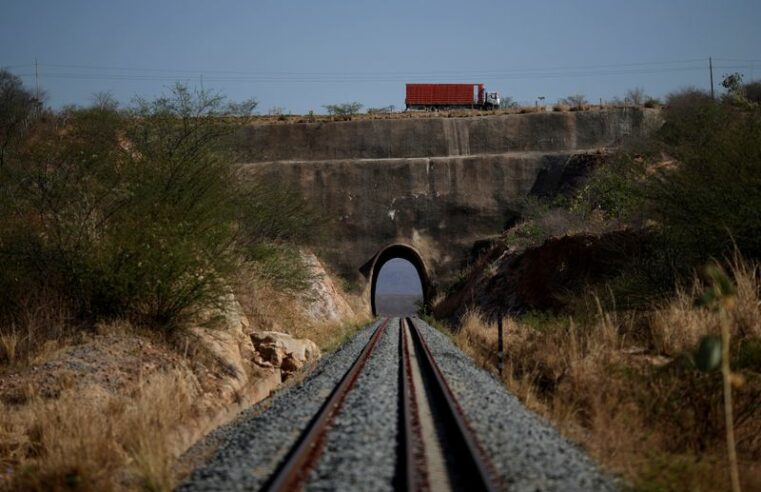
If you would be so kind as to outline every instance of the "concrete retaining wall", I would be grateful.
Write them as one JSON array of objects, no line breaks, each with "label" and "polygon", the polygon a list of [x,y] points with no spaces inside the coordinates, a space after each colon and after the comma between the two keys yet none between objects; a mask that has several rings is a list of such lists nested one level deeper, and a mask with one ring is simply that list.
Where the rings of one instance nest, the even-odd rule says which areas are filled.
[{"label": "concrete retaining wall", "polygon": [[658,118],[658,110],[629,108],[599,111],[538,113],[461,118],[426,118],[283,124],[253,125],[245,130],[240,141],[247,161],[361,159],[405,158],[487,154],[495,154],[520,151],[569,151],[617,145],[626,136],[648,131]]}]

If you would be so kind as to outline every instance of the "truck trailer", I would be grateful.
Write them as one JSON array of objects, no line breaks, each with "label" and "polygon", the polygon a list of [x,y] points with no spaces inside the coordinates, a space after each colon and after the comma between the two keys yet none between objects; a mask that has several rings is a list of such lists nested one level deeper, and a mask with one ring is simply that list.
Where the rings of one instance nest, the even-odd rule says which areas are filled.
[{"label": "truck trailer", "polygon": [[498,108],[500,103],[498,92],[486,92],[483,84],[446,84],[424,83],[407,83],[405,105],[408,110],[433,110],[469,108],[490,110]]}]

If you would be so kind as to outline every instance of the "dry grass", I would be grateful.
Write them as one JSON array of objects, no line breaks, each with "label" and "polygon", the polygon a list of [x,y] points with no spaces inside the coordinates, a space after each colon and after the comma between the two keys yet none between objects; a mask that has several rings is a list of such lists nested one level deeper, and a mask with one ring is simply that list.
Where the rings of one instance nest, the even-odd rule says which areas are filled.
[{"label": "dry grass", "polygon": [[[699,298],[704,288],[700,281],[695,281],[690,290],[680,289],[673,300],[668,306],[653,313],[651,322],[652,340],[656,351],[665,355],[674,356],[685,351],[693,349],[701,338],[706,335],[719,333],[719,313],[714,311],[694,308],[695,299]],[[758,294],[761,290],[761,272],[759,266],[735,259],[732,269],[737,291],[733,308],[729,313],[733,336],[743,338],[753,337],[761,339],[761,301]]]},{"label": "dry grass", "polygon": [[298,338],[308,338],[317,344],[323,352],[332,351],[361,327],[370,322],[370,309],[362,295],[352,295],[345,292],[338,286],[335,287],[339,295],[345,299],[354,313],[353,318],[330,321],[316,321],[308,316],[302,306],[310,301],[309,293],[295,293],[278,290],[262,280],[248,275],[236,290],[236,295],[245,313],[252,325],[258,329],[284,332]]},{"label": "dry grass", "polygon": [[170,490],[172,485],[170,467],[179,443],[172,442],[172,432],[190,416],[192,399],[197,390],[190,384],[186,374],[178,370],[157,374],[140,385],[135,395],[117,396],[96,388],[88,392],[64,392],[58,399],[48,400],[33,394],[27,404],[22,406],[1,405],[3,419],[0,428],[2,447],[0,466],[0,487],[9,490],[69,490],[100,491],[134,489],[153,490]]},{"label": "dry grass", "polygon": [[[622,476],[638,490],[729,490],[724,443],[721,378],[719,373],[703,373],[692,367],[690,355],[700,337],[718,331],[718,314],[694,306],[694,296],[702,290],[699,282],[689,291],[681,290],[669,304],[650,313],[608,313],[597,305],[586,319],[532,315],[504,319],[507,361],[502,380],[526,405],[552,422],[568,437],[582,445],[606,468]],[[745,382],[735,390],[734,412],[742,479],[746,490],[761,490],[761,303],[761,279],[758,266],[736,260],[733,274],[738,289],[736,304],[731,313],[735,338],[733,364]],[[477,312],[470,312],[464,318],[454,337],[457,344],[473,357],[477,363],[496,374],[497,324],[485,321]],[[740,347],[757,347],[755,352]]]},{"label": "dry grass", "polygon": [[[322,114],[290,115],[261,115],[253,117],[252,124],[283,124],[329,122],[334,121],[348,121],[402,119],[450,118],[455,117],[462,118],[543,112],[545,106],[528,105],[505,109],[489,110],[464,109],[433,111],[398,111],[391,113],[359,113],[352,115],[326,115]],[[573,108],[574,111],[596,111],[625,106],[610,106],[586,105],[582,108]],[[555,111],[568,111],[572,110],[570,106],[555,105]]]},{"label": "dry grass", "polygon": [[[0,319],[0,476],[0,490],[27,491],[58,490],[98,491],[123,490],[171,490],[177,477],[173,473],[177,457],[226,411],[222,389],[229,376],[229,367],[181,330],[171,336],[142,330],[120,320],[84,327],[73,325],[64,303],[37,295],[11,319]],[[360,316],[351,321],[321,323],[309,320],[296,303],[309,302],[306,297],[274,289],[248,271],[240,275],[250,274],[234,287],[246,314],[257,329],[273,329],[314,340],[323,350],[332,350],[367,320]],[[359,314],[370,311],[354,305]]]},{"label": "dry grass", "polygon": [[332,322],[314,323],[302,325],[293,335],[297,337],[308,338],[316,343],[323,352],[331,352],[337,348],[346,341],[360,329],[368,324],[370,320],[369,317],[358,317],[352,320],[337,322]]},{"label": "dry grass", "polygon": [[72,325],[72,318],[66,302],[59,298],[39,293],[25,298],[25,304],[16,311],[14,316],[0,321],[0,374],[4,370],[42,361],[77,338],[76,331]]}]

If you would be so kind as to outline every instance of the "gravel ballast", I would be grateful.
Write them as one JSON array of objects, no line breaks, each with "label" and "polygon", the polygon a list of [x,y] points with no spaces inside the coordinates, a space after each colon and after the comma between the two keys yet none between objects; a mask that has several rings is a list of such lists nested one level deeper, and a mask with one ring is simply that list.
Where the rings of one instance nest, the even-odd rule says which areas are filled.
[{"label": "gravel ballast", "polygon": [[309,478],[306,489],[312,491],[358,491],[392,491],[395,471],[399,412],[399,319],[391,319],[385,331],[352,391],[347,395],[342,411],[334,420],[321,458]]},{"label": "gravel ballast", "polygon": [[601,473],[581,449],[564,438],[544,420],[530,411],[496,379],[489,373],[475,366],[472,360],[452,343],[446,336],[419,319],[414,318],[413,322],[419,329],[473,428],[478,438],[507,488],[512,492],[521,491],[612,491],[616,490],[613,480]]},{"label": "gravel ballast", "polygon": [[305,428],[365,346],[380,321],[376,321],[362,330],[339,349],[323,358],[302,382],[286,388],[275,395],[263,405],[255,405],[232,423],[217,430],[208,438],[221,442],[216,454],[202,466],[198,468],[175,490],[184,491],[227,491],[258,490],[296,441]]}]

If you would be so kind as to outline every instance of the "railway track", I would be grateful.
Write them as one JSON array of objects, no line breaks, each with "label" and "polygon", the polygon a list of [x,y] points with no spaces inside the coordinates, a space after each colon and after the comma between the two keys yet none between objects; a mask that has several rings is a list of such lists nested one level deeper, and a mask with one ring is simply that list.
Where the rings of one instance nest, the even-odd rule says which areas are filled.
[{"label": "railway track", "polygon": [[326,357],[301,383],[273,397],[267,408],[253,408],[250,415],[220,431],[224,442],[214,455],[177,488],[182,492],[236,490],[293,491],[300,490],[381,491],[398,490],[415,491],[519,491],[568,490],[611,491],[616,487],[575,447],[521,405],[495,379],[478,368],[443,335],[418,319],[382,319],[362,330],[342,348]]},{"label": "railway track", "polygon": [[[495,474],[463,413],[418,329],[409,318],[399,320],[400,355],[402,396],[400,400],[403,432],[399,436],[399,475],[395,481],[397,488],[413,492],[433,490],[440,491],[496,491]],[[262,489],[269,492],[283,492],[303,489],[310,473],[320,456],[333,419],[340,413],[347,395],[353,388],[378,342],[388,327],[390,320],[386,318],[372,336],[363,350],[294,446]]]},{"label": "railway track", "polygon": [[263,488],[269,492],[299,490],[303,485],[320,454],[322,450],[326,435],[330,428],[330,424],[340,410],[348,393],[352,389],[388,324],[390,320],[386,319],[377,329],[355,362],[336,387],[328,399],[287,456]]},{"label": "railway track", "polygon": [[417,327],[408,318],[400,321],[400,336],[402,351],[403,436],[405,461],[405,488],[409,491],[421,491],[472,490],[495,491],[499,489],[493,468],[471,428],[461,408]]}]

